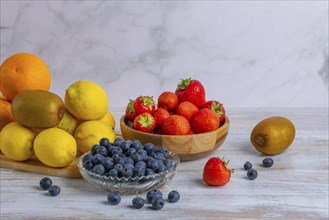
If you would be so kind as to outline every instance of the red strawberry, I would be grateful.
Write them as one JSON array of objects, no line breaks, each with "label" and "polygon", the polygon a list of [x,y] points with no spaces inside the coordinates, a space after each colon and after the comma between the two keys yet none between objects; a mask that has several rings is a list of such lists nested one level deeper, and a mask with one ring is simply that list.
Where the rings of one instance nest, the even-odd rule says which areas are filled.
[{"label": "red strawberry", "polygon": [[162,129],[158,129],[160,130],[157,130],[153,133],[156,134],[160,134],[161,136],[162,132]]},{"label": "red strawberry", "polygon": [[198,108],[192,103],[187,101],[184,101],[179,104],[175,111],[175,114],[178,115],[184,116],[189,121],[191,121],[192,118],[195,113],[198,112]]},{"label": "red strawberry", "polygon": [[155,110],[156,108],[155,103],[153,99],[153,97],[147,96],[139,96],[134,102],[134,108],[137,114],[138,115],[146,112],[152,114]]},{"label": "red strawberry", "polygon": [[126,108],[125,115],[127,119],[133,122],[135,118],[137,115],[134,109],[134,102],[133,100],[129,100],[129,102]]},{"label": "red strawberry", "polygon": [[233,173],[233,169],[228,169],[227,166],[229,162],[230,161],[224,161],[221,159],[217,157],[211,157],[207,162],[204,168],[203,175],[203,179],[208,185],[215,186],[222,186],[229,182],[231,177],[231,173]]},{"label": "red strawberry", "polygon": [[163,122],[162,126],[162,130],[163,134],[172,135],[186,135],[190,133],[190,129],[191,130],[189,121],[184,117],[179,115],[171,115]]},{"label": "red strawberry", "polygon": [[175,92],[178,96],[179,102],[188,101],[189,101],[199,108],[206,102],[205,97],[205,90],[203,86],[200,81],[189,78],[190,79],[185,79],[181,81],[181,82],[177,87],[177,88]]},{"label": "red strawberry", "polygon": [[166,109],[162,108],[160,108],[156,109],[153,113],[153,116],[155,120],[155,127],[156,129],[160,129],[161,128],[163,123],[170,115],[170,114]]},{"label": "red strawberry", "polygon": [[155,127],[155,121],[152,115],[146,112],[144,113],[139,115],[134,119],[133,126],[134,129],[137,130],[148,133],[151,133]]},{"label": "red strawberry", "polygon": [[193,115],[191,122],[191,126],[194,133],[202,133],[212,131],[218,128],[219,126],[219,119],[216,113],[213,111],[209,109],[205,108],[203,108]]},{"label": "red strawberry", "polygon": [[225,110],[223,104],[219,102],[214,100],[211,100],[207,102],[201,107],[204,108],[208,108],[212,110],[218,115],[220,122],[220,123],[225,120]]},{"label": "red strawberry", "polygon": [[158,107],[161,107],[166,109],[170,112],[174,111],[176,108],[178,104],[178,97],[175,93],[171,92],[163,92],[158,98]]}]

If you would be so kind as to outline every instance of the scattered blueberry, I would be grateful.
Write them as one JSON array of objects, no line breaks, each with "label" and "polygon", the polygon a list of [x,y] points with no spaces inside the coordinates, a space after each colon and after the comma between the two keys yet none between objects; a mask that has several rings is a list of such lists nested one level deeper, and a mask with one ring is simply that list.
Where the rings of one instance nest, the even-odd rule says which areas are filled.
[{"label": "scattered blueberry", "polygon": [[266,158],[264,159],[263,159],[262,163],[264,167],[268,168],[272,166],[273,164],[274,163],[272,158]]},{"label": "scattered blueberry", "polygon": [[163,208],[165,204],[165,202],[163,198],[157,198],[153,200],[152,204],[152,208],[155,210],[159,210]]},{"label": "scattered blueberry", "polygon": [[146,195],[147,199],[148,202],[151,203],[152,203],[152,201],[158,198],[163,198],[163,197],[162,193],[158,190],[155,189],[155,190],[148,191]]},{"label": "scattered blueberry", "polygon": [[61,188],[60,187],[56,185],[53,185],[49,188],[48,193],[52,196],[56,196],[60,194],[61,190]]},{"label": "scattered blueberry", "polygon": [[248,169],[247,176],[249,180],[253,180],[257,178],[258,174],[257,170],[253,169],[250,169],[249,171]]},{"label": "scattered blueberry", "polygon": [[168,195],[168,201],[171,203],[175,203],[179,201],[180,197],[180,196],[179,192],[175,191],[171,191]]},{"label": "scattered blueberry", "polygon": [[134,208],[139,209],[143,207],[144,205],[144,199],[140,197],[136,197],[132,200],[132,204]]},{"label": "scattered blueberry", "polygon": [[121,199],[121,197],[119,193],[117,192],[112,192],[107,195],[107,199],[109,203],[109,204],[114,205],[116,205],[120,203]]},{"label": "scattered blueberry", "polygon": [[46,177],[45,177],[41,179],[39,184],[42,189],[44,190],[48,190],[52,185],[52,180],[50,178]]},{"label": "scattered blueberry", "polygon": [[248,161],[246,163],[245,161],[244,168],[246,170],[250,170],[252,168],[252,164]]}]

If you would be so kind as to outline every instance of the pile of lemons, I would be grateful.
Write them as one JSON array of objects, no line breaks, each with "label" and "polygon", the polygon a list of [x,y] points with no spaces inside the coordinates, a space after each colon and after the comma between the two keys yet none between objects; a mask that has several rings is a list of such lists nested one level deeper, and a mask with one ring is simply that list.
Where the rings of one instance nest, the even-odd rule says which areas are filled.
[{"label": "pile of lemons", "polygon": [[[1,98],[1,111],[0,144],[1,152],[7,157],[15,161],[24,161],[34,156],[34,155],[44,164],[51,167],[65,167],[72,163],[79,152],[84,153],[90,150],[91,146],[98,143],[100,139],[106,137],[112,142],[115,140],[115,121],[112,114],[108,110],[108,98],[106,92],[97,84],[93,82],[85,80],[76,81],[67,88],[65,94],[64,101],[57,95],[48,91],[50,86],[49,70],[45,67],[45,63],[38,57],[32,54],[24,53],[19,53],[8,58],[0,65],[0,90],[3,96]],[[34,82],[35,75],[40,76],[39,79],[35,79],[37,83]],[[24,77],[24,81],[19,79]]]}]

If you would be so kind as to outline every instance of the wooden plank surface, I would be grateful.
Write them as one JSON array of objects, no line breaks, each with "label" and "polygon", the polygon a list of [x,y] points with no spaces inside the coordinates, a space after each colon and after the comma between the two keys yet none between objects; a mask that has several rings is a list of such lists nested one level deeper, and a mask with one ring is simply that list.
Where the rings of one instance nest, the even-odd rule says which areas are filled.
[{"label": "wooden plank surface", "polygon": [[[60,195],[56,197],[48,196],[46,192],[40,190],[38,184],[43,175],[6,169],[0,169],[1,181],[1,203],[0,207],[1,219],[264,219],[268,218],[277,219],[328,219],[328,191],[329,184],[328,167],[328,109],[239,109],[233,110],[227,109],[231,124],[229,133],[223,145],[208,157],[194,161],[184,162],[179,165],[177,174],[171,182],[160,189],[166,196],[170,190],[179,190],[182,199],[176,204],[167,203],[161,211],[153,211],[148,204],[139,210],[131,209],[131,201],[136,195],[122,196],[121,204],[114,206],[109,205],[106,201],[107,192],[96,189],[89,185],[82,179],[70,179],[58,177],[52,177],[53,183],[59,185],[62,190]],[[270,168],[264,168],[260,165],[262,160],[265,156],[254,150],[249,141],[249,136],[252,129],[259,121],[267,117],[280,115],[288,118],[296,125],[296,137],[292,146],[283,153],[273,156],[274,166]],[[202,180],[203,166],[211,156],[223,156],[230,161],[230,167],[235,169],[230,182],[222,187],[210,187],[204,184]],[[253,181],[248,180],[243,165],[245,161],[250,161],[258,171],[258,178]],[[145,197],[145,193],[139,196]]]}]

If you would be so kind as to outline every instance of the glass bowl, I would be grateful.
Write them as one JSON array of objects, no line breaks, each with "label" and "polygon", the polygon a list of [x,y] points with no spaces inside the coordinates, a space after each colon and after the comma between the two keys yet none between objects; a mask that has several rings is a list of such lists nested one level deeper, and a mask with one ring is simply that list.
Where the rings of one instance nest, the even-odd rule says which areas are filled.
[{"label": "glass bowl", "polygon": [[88,152],[82,155],[78,160],[77,166],[79,169],[81,176],[89,183],[95,187],[101,189],[108,191],[114,191],[118,192],[122,194],[136,194],[144,192],[153,189],[158,188],[171,181],[175,174],[177,169],[177,167],[180,162],[178,155],[170,151],[167,158],[173,160],[173,165],[171,168],[160,173],[156,173],[152,175],[139,177],[128,177],[130,178],[120,177],[121,178],[95,174],[83,167],[83,157],[91,152]]}]

